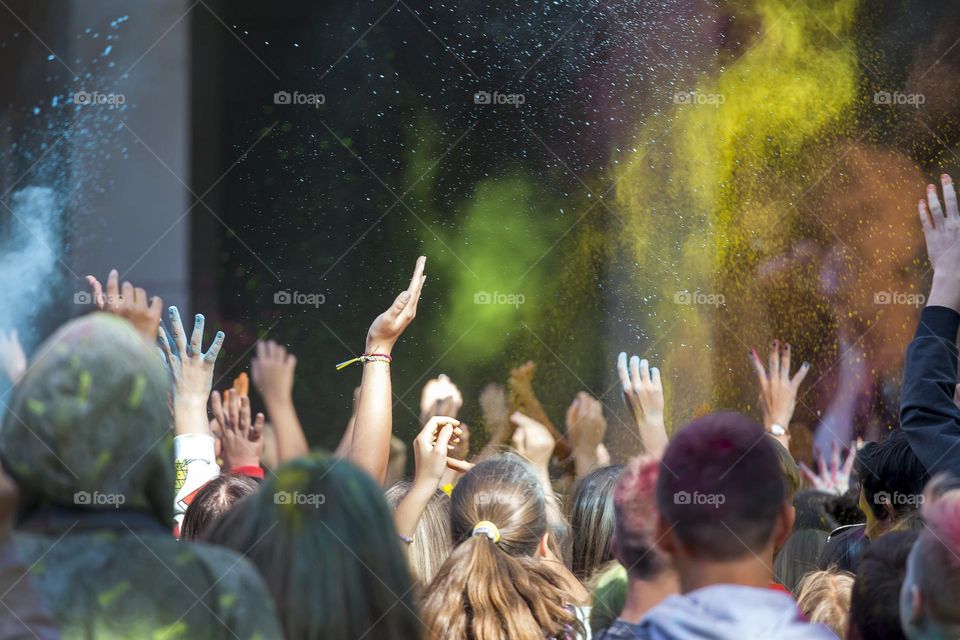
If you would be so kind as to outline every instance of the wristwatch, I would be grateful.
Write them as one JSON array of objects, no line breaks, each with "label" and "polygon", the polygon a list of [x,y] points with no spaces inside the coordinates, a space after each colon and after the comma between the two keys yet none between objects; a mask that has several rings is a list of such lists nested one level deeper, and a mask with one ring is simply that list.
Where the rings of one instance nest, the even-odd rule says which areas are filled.
[{"label": "wristwatch", "polygon": [[769,427],[769,431],[773,436],[780,437],[787,435],[787,429],[779,423],[775,423]]}]

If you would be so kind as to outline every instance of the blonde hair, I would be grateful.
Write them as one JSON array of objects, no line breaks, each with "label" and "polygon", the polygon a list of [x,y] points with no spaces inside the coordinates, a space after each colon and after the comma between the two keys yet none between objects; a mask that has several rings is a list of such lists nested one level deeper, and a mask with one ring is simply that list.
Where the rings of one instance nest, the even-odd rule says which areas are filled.
[{"label": "blonde hair", "polygon": [[807,615],[811,622],[824,624],[840,637],[844,637],[847,628],[854,577],[846,572],[829,569],[809,573],[800,580],[797,589],[797,605]]},{"label": "blonde hair", "polygon": [[[518,638],[564,637],[582,627],[573,610],[565,606],[567,599],[559,574],[535,556],[547,529],[547,512],[543,491],[534,472],[524,460],[514,453],[479,463],[461,479],[453,491],[450,510],[451,532],[455,548],[425,592],[421,614],[431,639],[462,638],[473,640],[510,640]],[[492,523],[497,531],[475,536],[474,527],[481,522]]]},{"label": "blonde hair", "polygon": [[[450,534],[450,499],[444,492],[437,490],[427,504],[414,532],[414,542],[406,546],[408,562],[411,572],[422,589],[432,581],[442,565],[450,555],[453,546]],[[393,511],[412,488],[412,481],[399,481],[385,491],[385,499]]]}]

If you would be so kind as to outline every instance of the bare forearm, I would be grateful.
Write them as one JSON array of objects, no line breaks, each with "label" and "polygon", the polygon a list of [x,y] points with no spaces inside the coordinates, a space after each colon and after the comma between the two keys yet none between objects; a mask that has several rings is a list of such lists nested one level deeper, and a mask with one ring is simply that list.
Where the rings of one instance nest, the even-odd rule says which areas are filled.
[{"label": "bare forearm", "polygon": [[196,434],[210,434],[209,422],[206,409],[206,398],[193,395],[174,396],[174,417],[175,435]]},{"label": "bare forearm", "polygon": [[647,453],[659,459],[665,450],[669,441],[664,423],[661,418],[660,420],[638,421],[638,426],[642,443]]},{"label": "bare forearm", "polygon": [[349,448],[345,453],[344,457],[366,471],[379,483],[384,482],[389,456],[390,441],[392,430],[392,390],[389,364],[382,362],[366,362],[364,366],[357,415]]},{"label": "bare forearm", "polygon": [[414,483],[410,490],[398,505],[394,515],[395,524],[399,535],[409,538],[413,537],[421,517],[435,491],[426,483]]},{"label": "bare forearm", "polygon": [[277,442],[277,450],[280,463],[305,456],[309,453],[309,446],[304,433],[293,403],[292,398],[265,398],[264,399],[267,410],[267,414],[274,426]]},{"label": "bare forearm", "polygon": [[356,422],[356,414],[352,414],[350,418],[344,433],[335,451],[335,455],[338,457],[344,457],[349,450],[353,440],[354,429]]}]

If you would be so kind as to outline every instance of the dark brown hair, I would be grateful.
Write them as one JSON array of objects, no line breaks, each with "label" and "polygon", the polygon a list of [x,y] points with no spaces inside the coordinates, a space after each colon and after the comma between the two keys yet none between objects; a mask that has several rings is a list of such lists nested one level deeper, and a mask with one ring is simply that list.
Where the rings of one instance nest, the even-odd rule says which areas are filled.
[{"label": "dark brown hair", "polygon": [[259,485],[255,480],[247,476],[231,473],[221,475],[207,483],[195,496],[185,513],[180,533],[181,539],[190,540],[197,540],[209,526],[215,522],[235,504],[240,499],[255,492]]}]

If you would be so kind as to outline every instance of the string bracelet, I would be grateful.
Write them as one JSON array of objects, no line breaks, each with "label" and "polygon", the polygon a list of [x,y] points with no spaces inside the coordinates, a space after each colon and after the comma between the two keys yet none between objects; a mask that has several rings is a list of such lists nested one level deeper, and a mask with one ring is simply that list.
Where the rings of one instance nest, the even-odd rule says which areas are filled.
[{"label": "string bracelet", "polygon": [[369,362],[382,362],[388,364],[392,362],[392,356],[387,354],[371,353],[369,354],[365,354],[340,363],[336,365],[336,370],[339,371],[352,364],[358,362],[366,363]]}]

